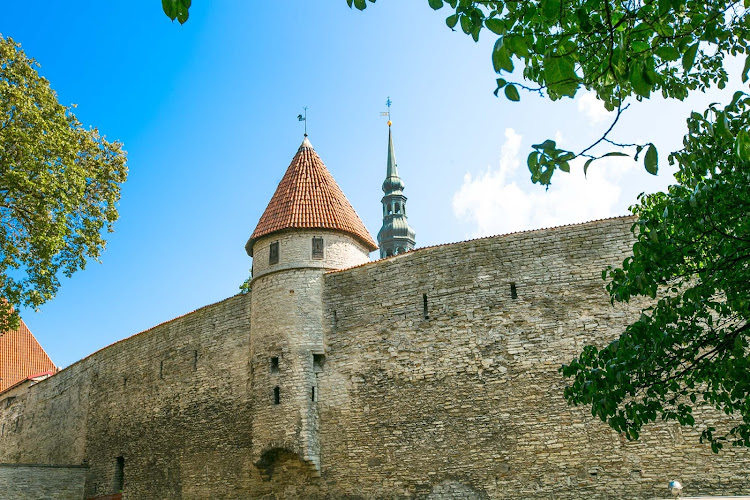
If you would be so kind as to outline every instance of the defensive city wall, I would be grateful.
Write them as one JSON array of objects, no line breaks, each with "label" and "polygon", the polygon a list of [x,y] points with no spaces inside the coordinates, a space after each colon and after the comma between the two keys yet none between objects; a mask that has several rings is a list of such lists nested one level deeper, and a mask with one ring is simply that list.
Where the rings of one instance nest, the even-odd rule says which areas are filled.
[{"label": "defensive city wall", "polygon": [[[699,431],[664,423],[647,428],[639,442],[627,442],[583,408],[569,407],[561,396],[565,382],[557,369],[590,343],[605,345],[635,319],[644,303],[611,306],[601,276],[603,267],[620,264],[632,246],[631,218],[625,217],[426,248],[344,270],[320,274],[291,270],[268,275],[248,295],[239,295],[198,310],[111,345],[35,385],[20,386],[0,394],[0,499],[24,499],[54,481],[61,486],[43,497],[76,500],[122,494],[126,499],[369,498],[665,498],[669,479],[679,479],[689,495],[747,494],[750,482],[750,452],[728,448],[716,455],[698,441]],[[305,334],[310,347],[313,378],[303,378],[287,346],[274,355],[272,344],[251,338],[251,331],[281,331],[286,323],[297,328],[301,321],[319,322]],[[336,256],[337,239],[322,230],[327,255]],[[286,294],[268,307],[261,295],[272,288]],[[260,263],[266,250],[261,241],[255,258]]]}]

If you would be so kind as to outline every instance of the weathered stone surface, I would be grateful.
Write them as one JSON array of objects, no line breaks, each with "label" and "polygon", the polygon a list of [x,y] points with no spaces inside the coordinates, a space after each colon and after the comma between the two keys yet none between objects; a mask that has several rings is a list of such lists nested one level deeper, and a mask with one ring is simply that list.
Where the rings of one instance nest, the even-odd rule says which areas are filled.
[{"label": "weathered stone surface", "polygon": [[83,498],[86,473],[86,468],[81,466],[51,466],[27,464],[20,465],[16,464],[0,464],[0,499],[5,500],[79,500]]},{"label": "weathered stone surface", "polygon": [[[252,295],[231,297],[107,347],[37,385],[0,394],[0,463],[86,464],[86,498],[114,493],[120,456],[125,499],[188,499],[291,498],[320,499],[421,498],[652,498],[665,496],[669,479],[680,479],[688,495],[749,493],[750,453],[745,449],[728,449],[717,455],[698,443],[699,431],[661,424],[648,428],[639,442],[628,443],[583,409],[568,407],[561,394],[565,382],[556,370],[588,343],[605,344],[635,318],[642,303],[611,307],[600,274],[605,265],[620,263],[631,245],[629,217],[476,240],[424,249],[338,272],[325,270],[361,262],[362,251],[334,238],[324,265],[312,263],[310,234],[281,233],[280,268],[268,268],[267,246],[274,238],[258,240]],[[696,416],[722,425],[719,417],[706,411]],[[280,403],[275,406],[273,388],[280,387]],[[278,356],[278,371],[270,364]]]}]

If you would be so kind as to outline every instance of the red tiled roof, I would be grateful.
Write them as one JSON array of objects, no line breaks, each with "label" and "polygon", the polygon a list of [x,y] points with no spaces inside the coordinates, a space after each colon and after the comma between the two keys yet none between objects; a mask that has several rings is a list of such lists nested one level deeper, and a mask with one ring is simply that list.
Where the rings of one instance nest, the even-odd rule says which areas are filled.
[{"label": "red tiled roof", "polygon": [[293,228],[313,228],[334,229],[347,232],[359,239],[370,250],[376,250],[377,246],[357,214],[306,137],[273,195],[255,230],[246,245],[246,250],[252,256],[252,246],[257,239],[277,231]]},{"label": "red tiled roof", "polygon": [[31,376],[47,372],[56,373],[58,370],[22,320],[18,328],[0,334],[0,392]]}]

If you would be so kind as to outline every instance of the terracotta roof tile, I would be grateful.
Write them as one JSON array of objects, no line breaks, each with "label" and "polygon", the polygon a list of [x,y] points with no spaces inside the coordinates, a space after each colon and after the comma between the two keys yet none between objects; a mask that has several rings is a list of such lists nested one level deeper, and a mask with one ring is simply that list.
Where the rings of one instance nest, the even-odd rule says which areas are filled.
[{"label": "terracotta roof tile", "polygon": [[277,231],[293,228],[311,228],[334,229],[350,233],[358,239],[371,251],[377,249],[377,245],[346,197],[306,137],[284,175],[246,246],[248,253],[252,256],[252,246],[257,239]]},{"label": "terracotta roof tile", "polygon": [[46,353],[22,320],[18,328],[0,334],[0,392],[33,375],[50,371],[56,373],[58,370]]}]

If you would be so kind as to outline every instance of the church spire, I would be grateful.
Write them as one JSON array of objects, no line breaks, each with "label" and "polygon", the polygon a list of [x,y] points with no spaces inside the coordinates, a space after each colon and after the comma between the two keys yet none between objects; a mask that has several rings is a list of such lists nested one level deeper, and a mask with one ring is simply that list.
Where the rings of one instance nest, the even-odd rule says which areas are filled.
[{"label": "church spire", "polygon": [[384,195],[381,201],[383,206],[383,224],[378,234],[378,243],[380,247],[380,254],[382,258],[412,250],[415,245],[415,231],[409,226],[406,214],[406,198],[403,194],[404,184],[399,176],[393,143],[391,128],[392,123],[389,119],[388,124],[389,130],[386,178],[383,183],[382,188]]}]

